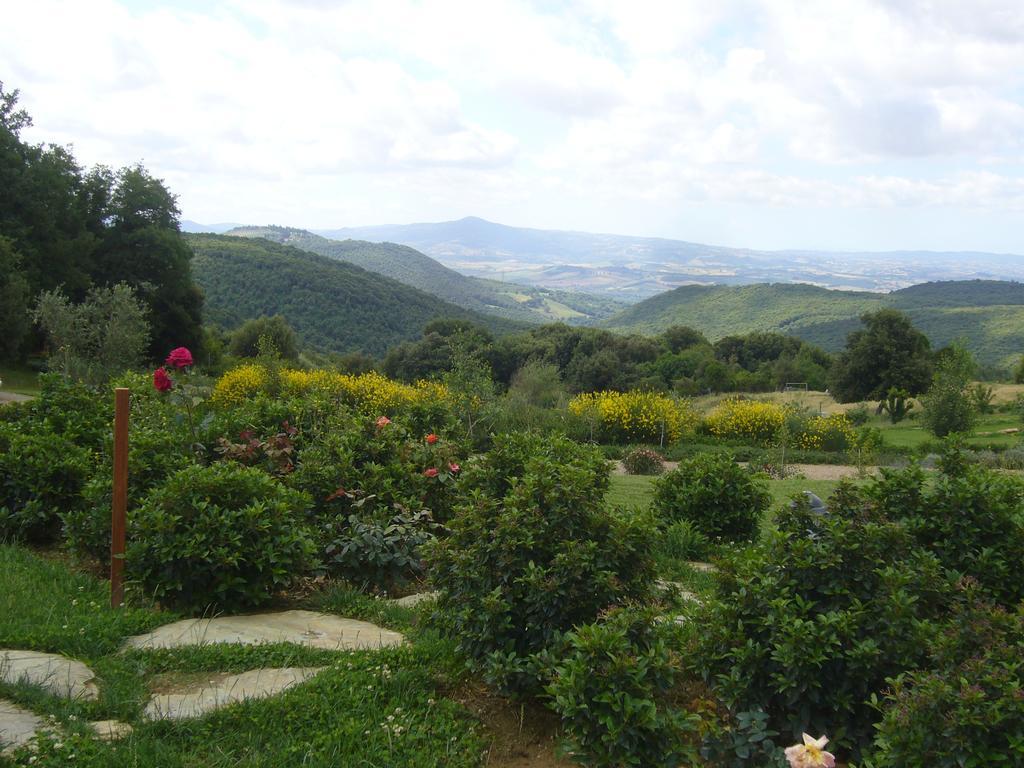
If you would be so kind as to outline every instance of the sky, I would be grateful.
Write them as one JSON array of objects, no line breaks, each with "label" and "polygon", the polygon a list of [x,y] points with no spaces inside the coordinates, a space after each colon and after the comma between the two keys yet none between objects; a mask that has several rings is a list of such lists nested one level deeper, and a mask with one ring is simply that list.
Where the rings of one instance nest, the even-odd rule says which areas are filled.
[{"label": "sky", "polygon": [[752,248],[981,250],[1024,254],[1024,7],[1021,0],[541,0],[532,3],[507,0],[236,0],[195,2],[0,0],[0,79],[34,118],[27,140],[70,145],[81,164],[119,166],[141,162],[175,192],[184,218],[206,223],[233,222],[320,228],[449,220],[474,215],[511,225],[665,237]]}]

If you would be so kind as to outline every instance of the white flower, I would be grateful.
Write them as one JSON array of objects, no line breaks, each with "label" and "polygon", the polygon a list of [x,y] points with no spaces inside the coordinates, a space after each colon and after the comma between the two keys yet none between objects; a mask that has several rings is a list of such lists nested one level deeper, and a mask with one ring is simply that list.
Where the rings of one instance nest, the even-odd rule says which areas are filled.
[{"label": "white flower", "polygon": [[835,768],[835,757],[824,749],[829,740],[824,735],[816,739],[807,734],[802,733],[803,743],[789,747],[785,751],[785,755],[790,764],[791,768]]}]

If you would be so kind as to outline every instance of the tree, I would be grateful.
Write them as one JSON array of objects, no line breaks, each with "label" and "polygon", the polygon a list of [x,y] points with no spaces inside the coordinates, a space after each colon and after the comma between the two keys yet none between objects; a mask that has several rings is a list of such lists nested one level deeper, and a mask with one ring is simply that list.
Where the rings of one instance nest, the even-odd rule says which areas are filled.
[{"label": "tree", "polygon": [[489,366],[473,348],[473,342],[462,334],[457,334],[449,338],[451,367],[441,379],[447,388],[456,414],[466,427],[466,437],[469,442],[473,442],[475,429],[487,415],[495,394],[491,370]]},{"label": "tree", "polygon": [[256,358],[260,352],[260,338],[266,338],[271,342],[282,360],[297,361],[299,353],[299,346],[296,333],[281,314],[270,317],[264,316],[247,321],[231,335],[229,350],[230,354],[240,357]]},{"label": "tree", "polygon": [[[201,315],[202,295],[191,276],[192,251],[181,235],[178,223],[179,212],[175,197],[160,180],[151,176],[141,165],[121,169],[114,177],[106,217],[110,222],[97,255],[96,282],[102,284],[123,281],[134,287],[149,308],[153,324],[150,355],[157,358],[167,349],[179,346],[199,347],[202,340]],[[102,175],[94,177],[90,200],[94,203],[103,196]]]},{"label": "tree", "polygon": [[932,367],[929,342],[926,336],[915,328],[907,316],[897,310],[884,309],[861,316],[864,328],[853,332],[848,336],[846,348],[835,361],[831,374],[831,386],[836,399],[842,402],[883,399],[892,387],[908,390],[913,397],[926,392],[931,383]]},{"label": "tree", "polygon": [[944,351],[937,364],[934,379],[927,395],[922,398],[924,406],[924,420],[928,428],[938,437],[945,437],[950,434],[969,432],[975,421],[977,413],[975,401],[968,389],[977,369],[973,356],[961,343],[955,343]]},{"label": "tree", "polygon": [[53,346],[51,359],[58,361],[64,376],[98,384],[112,376],[137,366],[141,363],[149,335],[145,306],[138,300],[130,286],[121,283],[109,288],[93,288],[82,303],[74,304],[59,290],[44,292],[39,296],[33,315]]},{"label": "tree", "polygon": [[0,327],[4,330],[0,336],[0,359],[16,360],[30,328],[29,301],[29,284],[21,268],[20,255],[16,252],[10,239],[0,236]]},{"label": "tree", "polygon": [[703,333],[687,326],[674,325],[669,327],[663,332],[662,337],[670,352],[677,353],[695,346],[708,346],[709,342]]}]

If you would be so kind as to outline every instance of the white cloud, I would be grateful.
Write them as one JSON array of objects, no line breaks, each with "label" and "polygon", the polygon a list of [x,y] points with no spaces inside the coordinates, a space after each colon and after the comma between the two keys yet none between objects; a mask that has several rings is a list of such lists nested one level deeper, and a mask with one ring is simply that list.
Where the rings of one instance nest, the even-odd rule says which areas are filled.
[{"label": "white cloud", "polygon": [[487,212],[550,223],[557,210],[575,225],[601,229],[608,210],[636,211],[647,205],[667,211],[689,203],[798,208],[903,208],[1020,211],[1024,131],[1024,9],[1017,0],[577,0],[560,5],[512,0],[235,0],[203,10],[102,0],[88,3],[39,0],[9,6],[0,30],[0,78],[23,91],[23,102],[36,119],[35,139],[74,143],[79,160],[120,165],[142,159],[179,192],[185,213],[195,218],[261,220],[310,225],[416,220]]}]

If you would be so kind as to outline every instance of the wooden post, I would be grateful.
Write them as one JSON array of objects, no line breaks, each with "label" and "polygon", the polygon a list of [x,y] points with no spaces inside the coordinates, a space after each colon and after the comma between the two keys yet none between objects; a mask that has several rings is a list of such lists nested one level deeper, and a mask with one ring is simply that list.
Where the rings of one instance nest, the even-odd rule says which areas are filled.
[{"label": "wooden post", "polygon": [[116,388],[115,394],[114,452],[113,473],[113,492],[111,538],[111,608],[118,608],[124,602],[124,585],[123,581],[126,525],[128,465],[129,390],[125,388]]}]

